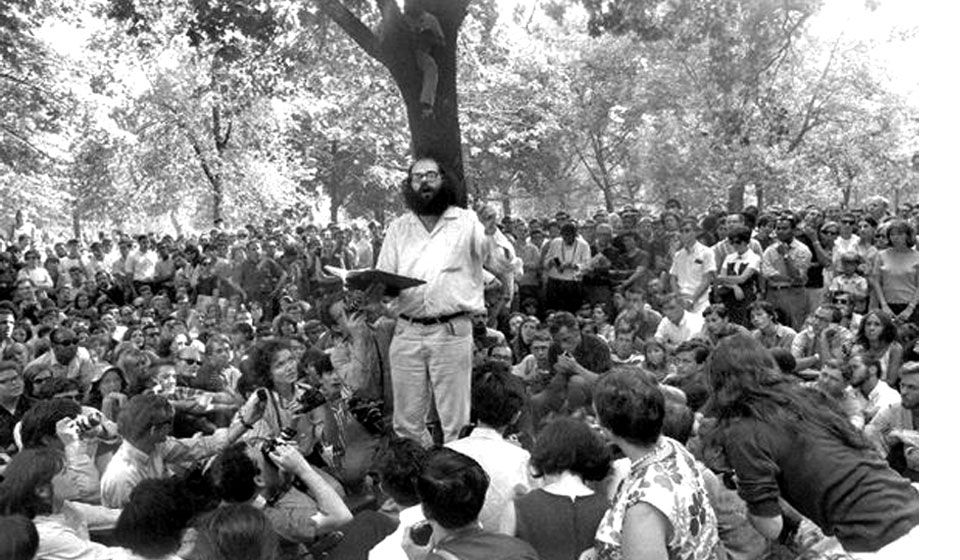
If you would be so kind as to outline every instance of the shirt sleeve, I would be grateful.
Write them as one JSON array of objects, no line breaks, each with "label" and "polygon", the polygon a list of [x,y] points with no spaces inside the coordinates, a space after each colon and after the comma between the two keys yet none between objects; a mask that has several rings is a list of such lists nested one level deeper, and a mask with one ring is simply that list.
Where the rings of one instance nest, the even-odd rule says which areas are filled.
[{"label": "shirt sleeve", "polygon": [[725,439],[724,449],[729,462],[736,472],[738,480],[738,494],[747,504],[748,510],[751,514],[761,517],[774,517],[782,513],[778,502],[780,492],[777,480],[780,469],[775,459],[772,447],[772,434],[759,423],[739,423],[730,428]]},{"label": "shirt sleeve", "polygon": [[764,276],[768,278],[772,278],[777,276],[780,274],[775,266],[773,244],[763,252],[761,260],[761,271]]},{"label": "shirt sleeve", "polygon": [[76,500],[91,503],[100,503],[100,478],[98,470],[92,460],[86,453],[82,444],[76,445],[72,444],[65,447],[66,477],[74,494]]},{"label": "shirt sleeve", "polygon": [[717,267],[716,256],[713,250],[708,249],[703,252],[703,270],[704,274],[717,272]]},{"label": "shirt sleeve", "polygon": [[376,265],[376,269],[394,273],[398,272],[397,238],[396,230],[399,224],[395,222],[387,230],[384,236]]},{"label": "shirt sleeve", "polygon": [[167,464],[188,463],[202,460],[216,453],[226,445],[228,432],[226,428],[219,428],[212,434],[208,436],[197,436],[190,438],[178,439],[168,438],[162,445],[162,456]]}]

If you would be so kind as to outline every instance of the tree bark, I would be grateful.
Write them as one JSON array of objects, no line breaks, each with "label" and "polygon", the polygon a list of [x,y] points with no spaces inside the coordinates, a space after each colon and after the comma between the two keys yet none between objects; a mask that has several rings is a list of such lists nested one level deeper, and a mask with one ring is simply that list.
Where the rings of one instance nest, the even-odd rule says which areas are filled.
[{"label": "tree bark", "polygon": [[415,158],[431,156],[452,173],[457,194],[455,203],[464,208],[467,204],[467,187],[465,183],[457,89],[457,46],[459,29],[466,14],[468,0],[407,0],[407,8],[419,6],[437,18],[444,33],[444,45],[433,49],[432,54],[438,68],[438,80],[432,118],[424,115],[420,103],[422,75],[416,61],[416,34],[394,0],[377,0],[382,20],[379,31],[376,35],[338,0],[318,0],[319,8],[343,29],[360,48],[387,68],[398,87],[406,109],[411,139],[411,152]]}]

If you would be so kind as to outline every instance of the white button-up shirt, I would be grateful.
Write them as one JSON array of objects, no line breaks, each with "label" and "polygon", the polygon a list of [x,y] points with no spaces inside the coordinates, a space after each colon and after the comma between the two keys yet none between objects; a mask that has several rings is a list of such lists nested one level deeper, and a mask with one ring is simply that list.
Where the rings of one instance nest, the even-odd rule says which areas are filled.
[{"label": "white button-up shirt", "polygon": [[702,315],[685,311],[679,324],[673,323],[668,317],[664,316],[658,326],[654,338],[660,342],[672,345],[677,345],[691,339],[695,336],[703,329],[704,321]]},{"label": "white button-up shirt", "polygon": [[515,522],[514,499],[537,486],[528,469],[530,453],[517,445],[508,442],[494,429],[483,427],[476,427],[469,436],[449,443],[447,447],[471,457],[478,462],[489,475],[490,481],[483,507],[478,517],[483,528],[489,531],[503,533],[513,529]]},{"label": "white button-up shirt", "polygon": [[112,458],[101,478],[101,498],[104,506],[115,508],[122,508],[128,500],[132,491],[142,480],[164,478],[173,474],[169,467],[178,463],[189,463],[202,460],[212,455],[224,447],[227,441],[227,429],[220,428],[209,436],[202,436],[186,439],[169,438],[157,446],[148,454],[138,449],[125,440]]},{"label": "white button-up shirt", "polygon": [[434,317],[464,312],[479,312],[485,309],[483,294],[483,268],[485,264],[501,272],[510,267],[510,260],[499,250],[493,236],[487,236],[475,212],[458,207],[449,207],[440,218],[432,231],[428,232],[416,214],[408,212],[390,224],[386,232],[376,269],[423,280],[426,284],[403,290],[394,303],[396,312],[413,317]]}]

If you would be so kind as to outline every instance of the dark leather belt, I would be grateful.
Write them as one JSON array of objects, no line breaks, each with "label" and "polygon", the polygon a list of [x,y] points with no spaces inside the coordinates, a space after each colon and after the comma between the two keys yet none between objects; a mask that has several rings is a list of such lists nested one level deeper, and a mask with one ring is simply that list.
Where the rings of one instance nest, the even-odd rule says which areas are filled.
[{"label": "dark leather belt", "polygon": [[784,285],[782,286],[767,286],[768,291],[769,290],[783,290],[788,289],[803,288],[803,286],[799,285]]},{"label": "dark leather belt", "polygon": [[412,317],[402,314],[399,315],[400,318],[410,322],[422,325],[434,325],[448,322],[458,318],[470,315],[471,312],[463,311],[457,313],[433,317]]}]

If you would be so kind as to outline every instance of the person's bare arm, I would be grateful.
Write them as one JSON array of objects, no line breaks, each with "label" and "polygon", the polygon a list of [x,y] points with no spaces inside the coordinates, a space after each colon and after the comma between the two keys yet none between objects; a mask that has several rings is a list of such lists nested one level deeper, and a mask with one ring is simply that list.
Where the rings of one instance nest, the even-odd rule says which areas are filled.
[{"label": "person's bare arm", "polygon": [[311,466],[296,447],[292,445],[278,445],[270,457],[280,468],[294,474],[305,483],[311,496],[316,501],[318,513],[311,517],[319,530],[333,529],[341,526],[352,520],[352,514],[334,488],[327,483]]},{"label": "person's bare arm", "polygon": [[634,560],[664,560],[668,559],[667,544],[672,536],[672,528],[669,521],[659,510],[644,502],[640,502],[626,510],[623,522],[622,531],[622,546],[623,558]]}]

